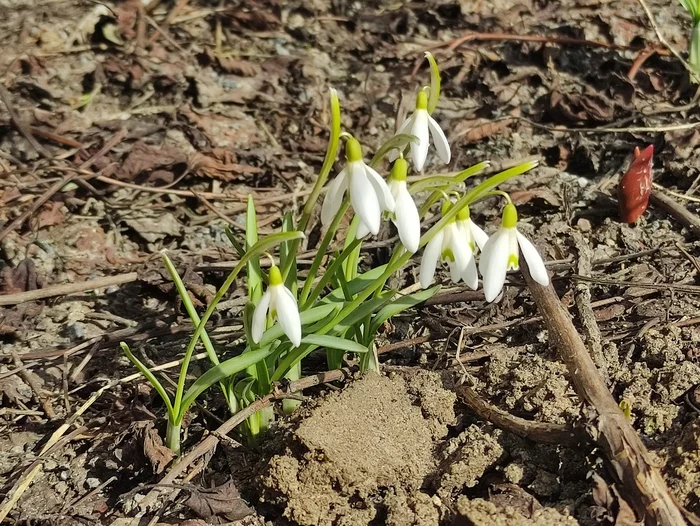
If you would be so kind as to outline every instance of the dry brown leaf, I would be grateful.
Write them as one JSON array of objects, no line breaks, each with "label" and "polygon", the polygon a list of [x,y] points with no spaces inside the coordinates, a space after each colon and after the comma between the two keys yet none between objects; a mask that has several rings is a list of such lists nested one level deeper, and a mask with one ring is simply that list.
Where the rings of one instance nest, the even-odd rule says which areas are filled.
[{"label": "dry brown leaf", "polygon": [[149,421],[144,426],[140,428],[142,434],[143,446],[143,452],[145,456],[151,464],[155,474],[159,474],[167,467],[174,457],[174,452],[164,445],[161,437],[158,432],[154,427],[154,423]]},{"label": "dry brown leaf", "polygon": [[35,263],[30,259],[25,259],[15,268],[5,267],[0,274],[0,293],[5,294],[9,294],[29,291],[38,289],[40,284],[37,278]]},{"label": "dry brown leaf", "polygon": [[230,181],[239,177],[245,178],[250,175],[258,174],[263,171],[259,168],[237,163],[235,155],[228,150],[221,148],[216,148],[206,154],[197,152],[190,157],[189,162],[192,171],[199,174],[215,179],[226,181]]},{"label": "dry brown leaf", "polygon": [[131,182],[140,174],[146,172],[150,172],[156,169],[172,168],[174,165],[187,163],[187,155],[177,148],[167,146],[155,147],[140,141],[133,145],[126,158],[115,174],[118,179],[125,181]]},{"label": "dry brown leaf", "polygon": [[61,224],[65,218],[66,214],[63,203],[59,201],[55,201],[44,206],[38,216],[36,221],[38,230],[45,227]]},{"label": "dry brown leaf", "polygon": [[563,120],[578,122],[607,122],[611,121],[614,115],[614,108],[609,100],[597,94],[562,93],[557,91],[553,91],[550,96],[550,110],[555,118],[563,117]]},{"label": "dry brown leaf", "polygon": [[[3,394],[11,404],[16,405],[19,403],[25,404],[31,400],[32,396],[32,389],[16,374],[5,378],[0,383],[0,402],[2,402]],[[4,366],[0,368],[0,374],[6,373],[9,370]]]},{"label": "dry brown leaf", "polygon": [[212,489],[201,489],[193,487],[188,487],[190,494],[184,503],[187,506],[198,515],[203,518],[207,518],[215,516],[222,516],[231,521],[239,520],[253,513],[253,511],[241,497],[239,492],[233,481],[229,481]]},{"label": "dry brown leaf", "polygon": [[551,190],[547,188],[536,188],[531,190],[515,191],[510,193],[513,202],[518,205],[527,203],[534,199],[540,199],[555,207],[560,207],[561,202],[557,195]]}]

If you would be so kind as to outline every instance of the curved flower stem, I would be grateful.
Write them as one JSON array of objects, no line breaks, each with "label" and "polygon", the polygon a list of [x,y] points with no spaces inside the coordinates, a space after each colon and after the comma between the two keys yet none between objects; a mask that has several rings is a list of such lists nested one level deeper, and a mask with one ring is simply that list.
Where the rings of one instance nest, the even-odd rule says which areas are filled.
[{"label": "curved flower stem", "polygon": [[337,232],[338,227],[348,208],[349,204],[346,197],[341,205],[333,220],[329,226],[321,242],[318,247],[310,268],[299,298],[300,304],[305,305],[315,279],[327,249]]}]

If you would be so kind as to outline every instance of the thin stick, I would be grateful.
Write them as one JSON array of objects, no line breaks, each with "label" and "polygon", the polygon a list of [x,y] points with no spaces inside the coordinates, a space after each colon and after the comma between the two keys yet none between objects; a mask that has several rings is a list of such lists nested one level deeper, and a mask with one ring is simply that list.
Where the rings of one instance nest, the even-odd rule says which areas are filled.
[{"label": "thin stick", "polygon": [[523,261],[522,268],[527,284],[547,326],[550,343],[557,349],[559,358],[566,364],[573,385],[578,396],[589,406],[591,413],[587,430],[592,439],[600,448],[612,468],[612,472],[620,483],[620,489],[629,499],[639,518],[643,518],[647,526],[676,526],[686,524],[683,515],[669,491],[653,459],[606,387],[568,313],[561,303],[551,284],[545,288],[532,279],[527,264]]},{"label": "thin stick", "polygon": [[691,212],[685,207],[661,191],[653,191],[650,198],[652,204],[664,210],[682,224],[688,228],[690,232],[697,236],[700,235],[700,218],[695,214]]},{"label": "thin stick", "polygon": [[52,155],[34,138],[28,125],[24,123],[16,112],[12,103],[10,94],[4,86],[0,84],[0,98],[4,103],[8,111],[10,118],[21,134],[41,156],[47,159],[52,159]]},{"label": "thin stick", "polygon": [[569,425],[555,424],[528,420],[514,416],[487,403],[472,389],[465,384],[456,389],[458,398],[473,412],[481,419],[490,422],[503,429],[522,437],[536,442],[552,444],[561,444],[574,447],[589,440],[586,434]]},{"label": "thin stick", "polygon": [[12,294],[0,295],[0,306],[14,305],[46,298],[71,294],[79,292],[84,292],[119,285],[136,281],[138,278],[138,273],[132,272],[114,276],[110,276],[76,283],[64,284],[35,290]]},{"label": "thin stick", "polygon": [[682,64],[689,73],[692,80],[693,78],[696,82],[699,80],[697,74],[692,67],[670,43],[665,38],[662,34],[652,14],[645,1],[646,0],[638,0],[646,15],[660,43],[666,47]]},{"label": "thin stick", "polygon": [[41,405],[47,417],[52,420],[56,418],[56,414],[49,398],[45,396],[41,388],[37,383],[34,377],[24,368],[24,364],[15,350],[11,350],[11,354],[15,365],[20,374],[27,383],[33,392],[37,402]]}]

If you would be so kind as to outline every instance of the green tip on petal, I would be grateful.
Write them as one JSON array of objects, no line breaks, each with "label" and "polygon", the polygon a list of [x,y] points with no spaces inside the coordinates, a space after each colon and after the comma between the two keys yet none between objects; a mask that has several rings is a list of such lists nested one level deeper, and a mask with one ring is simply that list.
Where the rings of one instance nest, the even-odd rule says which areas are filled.
[{"label": "green tip on petal", "polygon": [[352,162],[361,161],[363,158],[362,153],[362,149],[359,141],[353,137],[352,137],[347,140],[346,147],[346,157],[348,162]]},{"label": "green tip on petal", "polygon": [[399,181],[407,181],[407,173],[408,165],[407,161],[403,158],[400,157],[395,160],[389,178],[390,180]]},{"label": "green tip on petal", "polygon": [[455,257],[453,251],[449,248],[447,248],[442,251],[441,255],[441,259],[444,261],[455,262]]},{"label": "green tip on petal", "polygon": [[416,102],[416,109],[419,110],[427,110],[428,106],[428,96],[425,90],[421,90],[418,94]]},{"label": "green tip on petal", "polygon": [[505,228],[516,228],[518,220],[518,216],[516,207],[512,203],[508,203],[505,207],[503,211],[502,220],[502,226]]},{"label": "green tip on petal", "polygon": [[467,220],[470,219],[470,211],[469,206],[465,206],[458,212],[457,217],[457,219],[461,221]]},{"label": "green tip on petal", "polygon": [[517,269],[519,266],[519,259],[518,255],[513,254],[509,255],[509,256],[507,268],[508,270]]},{"label": "green tip on petal", "polygon": [[269,286],[275,286],[283,284],[283,279],[280,271],[278,267],[274,265],[272,265],[269,272]]}]

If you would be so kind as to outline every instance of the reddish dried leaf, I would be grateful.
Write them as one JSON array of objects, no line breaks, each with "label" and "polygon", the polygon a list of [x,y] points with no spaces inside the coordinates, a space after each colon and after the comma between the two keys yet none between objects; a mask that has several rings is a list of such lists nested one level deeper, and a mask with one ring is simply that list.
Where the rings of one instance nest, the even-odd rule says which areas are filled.
[{"label": "reddish dried leaf", "polygon": [[635,157],[627,171],[622,177],[618,187],[618,198],[620,221],[627,223],[634,223],[646,211],[651,194],[652,188],[652,179],[653,145],[649,145],[644,151],[640,152],[639,148],[635,148]]}]

